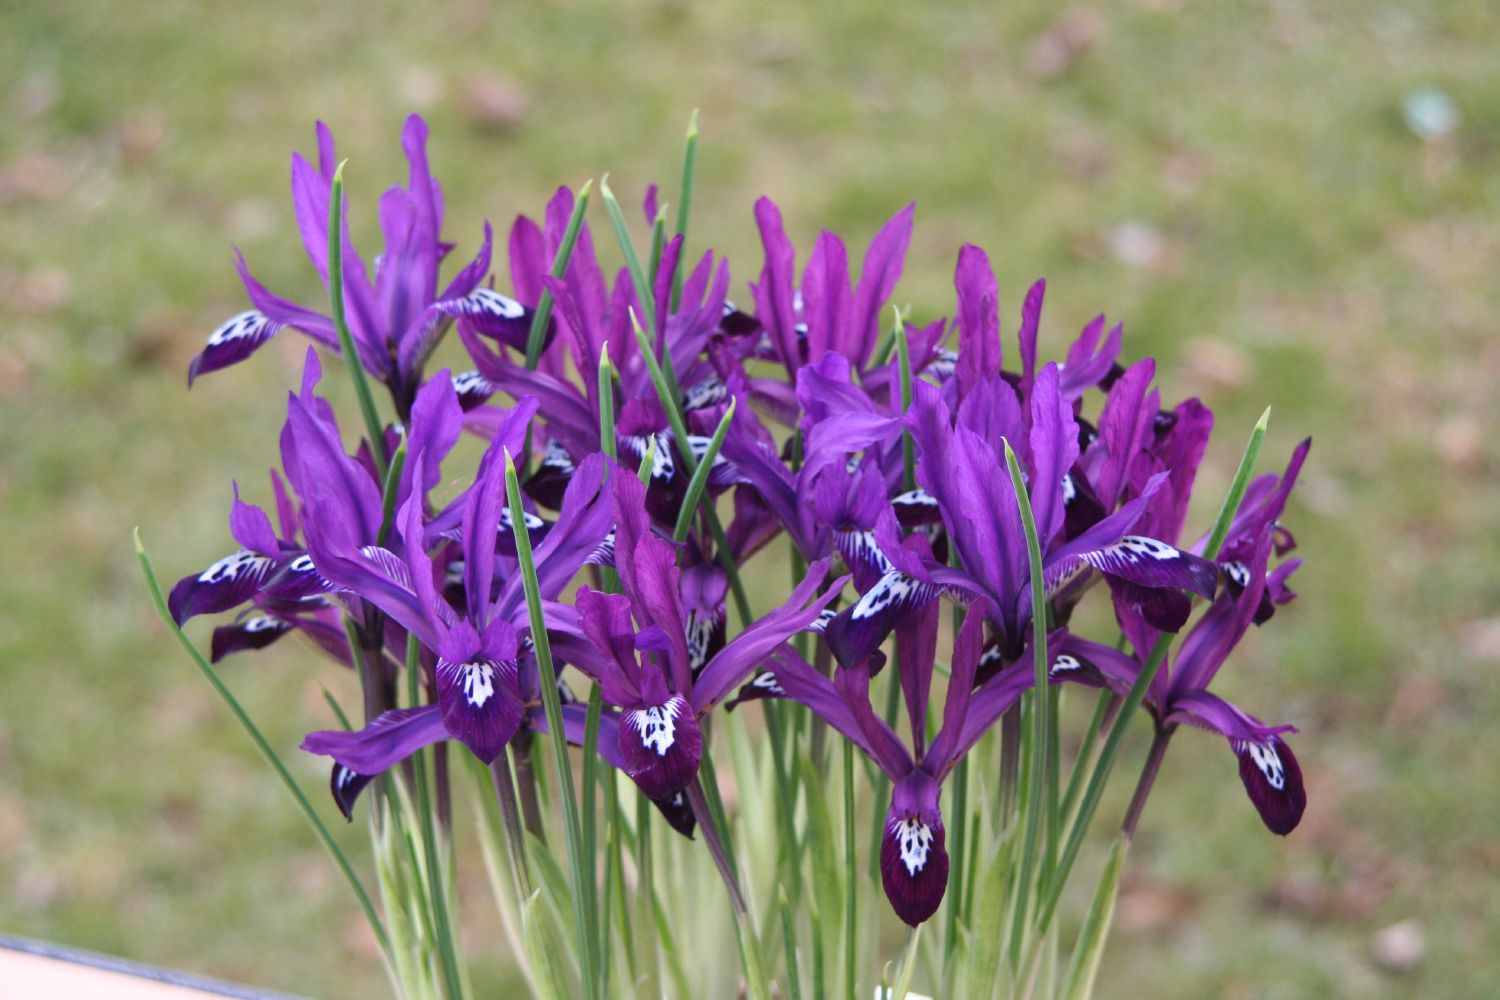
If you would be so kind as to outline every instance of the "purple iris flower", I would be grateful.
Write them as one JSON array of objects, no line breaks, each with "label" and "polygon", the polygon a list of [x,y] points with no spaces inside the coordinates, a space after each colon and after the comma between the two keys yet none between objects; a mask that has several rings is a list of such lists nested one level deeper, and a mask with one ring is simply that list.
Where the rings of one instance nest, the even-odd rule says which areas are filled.
[{"label": "purple iris flower", "polygon": [[[390,388],[403,415],[419,382],[423,365],[455,318],[484,333],[512,343],[524,343],[532,313],[520,303],[481,285],[490,270],[491,232],[487,223],[480,251],[439,290],[439,268],[453,246],[442,239],[443,203],[441,188],[429,172],[426,150],[427,125],[415,114],[404,125],[402,142],[410,167],[407,187],[393,187],[381,197],[379,214],[385,249],[375,260],[374,279],[344,232],[342,259],[346,316],[361,364]],[[320,311],[304,308],[270,292],[253,277],[241,254],[235,262],[253,307],[218,327],[189,367],[189,380],[243,361],[284,327],[296,328],[335,353],[340,345],[331,319]],[[338,158],[329,128],[319,122],[317,167],[297,153],[292,158],[292,193],[297,222],[308,256],[327,288],[329,201]]]},{"label": "purple iris flower", "polygon": [[[308,734],[303,749],[329,756],[358,776],[374,776],[427,744],[446,738],[458,739],[486,764],[496,759],[524,721],[528,702],[536,700],[535,666],[528,652],[527,615],[521,576],[498,548],[507,520],[503,518],[504,454],[518,445],[530,410],[519,408],[512,432],[497,436],[481,460],[477,479],[463,500],[461,525],[463,605],[456,609],[444,598],[427,543],[431,525],[424,523],[423,498],[415,492],[400,511],[403,554],[357,542],[346,512],[324,496],[314,503],[309,528],[310,553],[319,570],[329,581],[367,599],[437,655],[431,681],[437,704],[385,713],[360,732],[325,731]],[[555,600],[583,563],[599,559],[610,525],[605,489],[606,459],[596,455],[581,463],[564,499],[558,520],[534,553],[552,641],[564,657],[583,637],[576,614]],[[425,454],[414,460],[419,475],[425,471]]]},{"label": "purple iris flower", "polygon": [[[239,499],[237,485],[230,517],[231,534],[242,548],[199,573],[182,578],[173,588],[167,603],[179,625],[196,615],[224,612],[251,602],[253,608],[231,624],[215,628],[211,653],[216,660],[239,650],[261,648],[298,629],[341,663],[351,662],[339,614],[328,598],[335,589],[320,573],[299,539],[307,517],[306,506],[315,495],[335,498],[361,545],[376,545],[382,525],[381,485],[366,452],[354,457],[345,452],[337,422],[327,401],[314,394],[323,373],[315,351],[309,348],[300,392],[288,394],[288,416],[281,435],[283,476],[271,473],[280,532],[262,509]],[[428,470],[419,476],[414,464],[404,467],[397,485],[398,503],[416,493],[424,497],[437,484],[439,463],[461,435],[463,417],[450,379],[444,371],[418,390],[408,423],[409,446],[428,455]],[[522,427],[533,403],[505,413],[515,425]],[[300,513],[292,493],[305,504]],[[398,647],[405,635],[393,635]],[[352,606],[360,599],[346,594]]]},{"label": "purple iris flower", "polygon": [[[597,448],[600,410],[596,372],[606,349],[621,387],[615,400],[618,452],[626,463],[637,467],[655,442],[651,503],[656,516],[674,520],[689,476],[634,335],[629,313],[643,318],[628,271],[621,269],[608,293],[587,226],[582,226],[566,273],[559,279],[536,271],[545,247],[560,239],[573,207],[573,196],[565,187],[549,202],[544,230],[522,218],[511,235],[512,268],[519,288],[545,288],[554,294],[558,335],[533,371],[461,327],[460,332],[482,379],[513,396],[537,395],[547,439],[538,472],[527,483],[528,494],[552,508],[577,461]],[[728,400],[722,383],[702,356],[719,323],[730,278],[726,263],[706,252],[685,276],[678,308],[672,308],[673,277],[681,261],[683,241],[679,236],[665,245],[652,291],[657,327],[652,340],[667,345],[663,364],[670,362],[682,388],[690,440],[685,444],[700,457]],[[721,489],[733,481],[732,472],[722,458],[715,465],[711,486]],[[569,368],[584,374],[581,386],[569,376]]]},{"label": "purple iris flower", "polygon": [[626,772],[652,800],[664,801],[686,788],[696,774],[702,750],[701,718],[797,632],[809,627],[846,581],[842,577],[817,594],[828,568],[827,561],[815,564],[782,606],[752,623],[694,672],[693,641],[687,630],[692,617],[684,601],[684,581],[673,545],[654,533],[645,510],[645,489],[634,476],[622,474],[611,477],[617,568],[624,593],[612,595],[581,587],[576,602],[582,627],[594,654],[570,661],[601,684],[602,699],[619,711],[610,715],[599,737],[602,755]]},{"label": "purple iris flower", "polygon": [[[1269,725],[1208,690],[1217,673],[1251,626],[1266,621],[1274,607],[1294,599],[1286,581],[1301,563],[1293,557],[1270,568],[1271,555],[1286,553],[1293,542],[1278,522],[1307,453],[1309,442],[1300,444],[1283,476],[1265,476],[1253,481],[1235,517],[1220,556],[1228,582],[1208,610],[1187,633],[1174,660],[1162,663],[1144,702],[1161,730],[1185,723],[1224,736],[1238,759],[1241,781],[1267,828],[1284,836],[1297,826],[1307,803],[1299,763],[1282,736],[1297,729],[1290,725]],[[1115,611],[1136,655],[1070,636],[1059,644],[1053,663],[1054,677],[1107,686],[1122,693],[1132,686],[1158,633],[1132,606],[1117,600]]]},{"label": "purple iris flower", "polygon": [[948,541],[959,557],[960,568],[951,568],[930,557],[905,556],[889,521],[876,540],[890,565],[879,582],[828,627],[830,640],[844,663],[868,657],[902,616],[946,591],[986,597],[1003,661],[1012,662],[1022,654],[1031,615],[1029,562],[1017,502],[1003,456],[1002,440],[1012,441],[1024,469],[1044,557],[1043,574],[1049,596],[1057,594],[1076,574],[1098,571],[1143,587],[1182,589],[1212,598],[1218,575],[1212,563],[1153,538],[1131,533],[1167,477],[1163,472],[1148,479],[1138,496],[1069,541],[1061,537],[1065,513],[1064,481],[1078,454],[1076,425],[1058,366],[1049,363],[1035,377],[1026,414],[1009,382],[999,376],[971,383],[954,419],[938,388],[918,380],[905,424],[918,448],[917,481],[940,511]]},{"label": "purple iris flower", "polygon": [[940,802],[942,784],[956,763],[1034,681],[1029,671],[1011,670],[976,685],[983,644],[984,608],[971,606],[955,640],[950,679],[941,727],[930,745],[926,744],[926,717],[936,650],[938,606],[930,603],[908,619],[898,631],[902,691],[912,731],[910,749],[873,710],[869,696],[870,660],[862,660],[840,666],[831,682],[794,653],[784,651],[772,662],[770,670],[788,697],[801,702],[859,747],[893,781],[892,795],[881,843],[880,862],[883,886],[896,914],[913,927],[933,916],[945,894],[949,865]]}]

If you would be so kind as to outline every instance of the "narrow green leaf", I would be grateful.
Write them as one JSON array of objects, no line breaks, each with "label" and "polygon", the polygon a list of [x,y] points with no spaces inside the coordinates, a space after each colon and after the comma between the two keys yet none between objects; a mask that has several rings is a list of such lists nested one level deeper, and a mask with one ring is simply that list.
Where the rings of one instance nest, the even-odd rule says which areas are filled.
[{"label": "narrow green leaf", "polygon": [[554,937],[547,928],[545,910],[540,906],[542,889],[538,889],[521,906],[522,934],[532,978],[532,985],[537,995],[545,1000],[569,1000],[571,994],[565,987],[565,977]]},{"label": "narrow green leaf", "polygon": [[1116,838],[1112,845],[1085,919],[1066,974],[1062,995],[1067,1000],[1087,1000],[1091,996],[1108,938],[1129,843],[1123,836]]},{"label": "narrow green leaf", "polygon": [[[690,475],[696,473],[699,464],[687,443],[689,435],[681,408],[681,396],[668,381],[652,350],[645,331],[632,311],[631,317],[635,335],[659,400],[668,418],[684,464]],[[700,504],[713,535],[720,565],[725,572],[735,599],[742,627],[753,621],[748,600],[716,509],[709,497]]]},{"label": "narrow green leaf", "polygon": [[846,884],[844,957],[845,961],[845,1000],[854,1000],[857,994],[857,944],[858,934],[857,881],[858,877],[854,830],[856,825],[854,794],[853,744],[845,738],[842,742],[843,779],[845,875]]},{"label": "narrow green leaf", "polygon": [[[555,667],[551,652],[533,555],[527,531],[513,532],[524,585],[533,649],[537,660],[540,682],[564,816],[564,824],[571,871],[575,911],[580,915],[592,913],[594,859],[583,856],[581,825],[566,741]],[[585,996],[593,999],[598,985],[595,936],[587,931],[581,915],[577,923],[581,972]],[[525,524],[525,513],[514,461],[507,451],[505,458],[505,480],[513,524]]]},{"label": "narrow green leaf", "polygon": [[906,1000],[916,969],[917,951],[921,936],[922,925],[918,925],[908,931],[908,938],[892,989],[886,994],[890,1000]]},{"label": "narrow green leaf", "polygon": [[[698,140],[698,109],[693,109],[686,134],[676,228],[676,234],[684,237],[684,253],[686,245],[696,167]],[[674,310],[679,307],[682,293],[684,267],[681,258],[673,278],[672,306]]]},{"label": "narrow green leaf", "polygon": [[[1040,545],[1031,504],[1019,462],[1008,440],[1002,439],[1005,458],[1023,525],[1028,552],[1031,588],[1033,664],[1034,672],[1030,712],[1029,769],[1025,811],[1025,831],[1010,948],[1012,962],[1019,961],[1022,935],[1026,922],[1037,856],[1037,848],[1048,800],[1043,788],[1051,711],[1048,703],[1054,696],[1048,677],[1050,663],[1047,648],[1047,610]],[[1049,838],[1046,849],[1049,858],[1056,852],[1056,843]],[[1048,832],[1056,830],[1056,817],[1046,817]],[[1051,863],[1044,863],[1044,871],[1052,868]]]},{"label": "narrow green leaf", "polygon": [[336,168],[330,192],[328,238],[328,280],[333,322],[339,341],[341,353],[349,371],[366,428],[367,435],[379,478],[383,480],[387,469],[383,425],[378,415],[362,360],[357,351],[346,317],[343,290],[342,260],[343,204],[343,178],[344,160]]},{"label": "narrow green leaf", "polygon": [[193,661],[226,704],[292,796],[297,805],[335,861],[355,895],[379,945],[388,960],[394,960],[389,938],[372,901],[345,854],[283,762],[215,669],[173,619],[151,562],[142,543],[138,528],[134,532],[135,549],[153,602],[159,615],[168,626]]},{"label": "narrow green leaf", "polygon": [[653,288],[658,279],[660,267],[666,239],[666,211],[667,207],[664,203],[658,210],[652,226],[652,235],[648,260],[650,264],[650,278]]},{"label": "narrow green leaf", "polygon": [[691,527],[693,518],[707,485],[713,467],[733,419],[737,402],[732,398],[709,443],[705,453],[689,482],[674,530],[674,541],[681,543],[685,540]]},{"label": "narrow green leaf", "polygon": [[597,380],[600,414],[600,450],[613,460],[618,458],[616,438],[616,421],[614,391],[614,374],[607,343],[602,345]]},{"label": "narrow green leaf", "polygon": [[[1040,910],[1036,926],[1039,933],[1044,933],[1048,927],[1074,861],[1097,807],[1125,735],[1128,721],[1139,707],[1163,661],[1174,637],[1168,632],[1158,638],[1135,682],[1120,707],[1117,721],[1112,727],[1092,771],[1076,816],[1073,821]],[[1216,557],[1246,489],[1267,430],[1270,411],[1268,407],[1253,430],[1237,470],[1204,550],[1204,556],[1211,559]]]},{"label": "narrow green leaf", "polygon": [[655,337],[657,326],[654,297],[645,271],[635,250],[620,206],[608,183],[607,173],[601,180],[601,194],[622,254],[634,286],[639,307],[647,328]]},{"label": "narrow green leaf", "polygon": [[801,1000],[802,996],[795,926],[790,903],[785,886],[778,886],[778,908],[781,920],[787,975],[789,1000]]},{"label": "narrow green leaf", "polygon": [[[551,277],[561,279],[565,274],[577,241],[590,198],[592,180],[588,180],[580,188],[550,271]],[[551,291],[544,288],[529,328],[525,357],[526,369],[534,370],[539,362],[545,331],[550,320],[554,305],[554,298]]]},{"label": "narrow green leaf", "polygon": [[385,475],[382,499],[382,522],[378,537],[378,544],[384,546],[394,523],[401,475],[407,458],[408,448],[408,440],[404,429],[402,429],[399,443]]}]

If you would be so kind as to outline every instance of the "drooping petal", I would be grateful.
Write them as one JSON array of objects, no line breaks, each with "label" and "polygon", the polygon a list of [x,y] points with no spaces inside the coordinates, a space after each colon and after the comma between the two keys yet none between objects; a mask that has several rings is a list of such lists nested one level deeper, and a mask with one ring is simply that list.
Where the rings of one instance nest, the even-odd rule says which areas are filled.
[{"label": "drooping petal", "polygon": [[877,582],[852,605],[838,614],[825,630],[827,641],[838,662],[847,665],[864,659],[874,652],[900,621],[939,596],[942,589],[935,584],[915,578],[893,567],[882,575]]},{"label": "drooping petal", "polygon": [[1276,735],[1263,744],[1250,742],[1230,743],[1239,760],[1239,773],[1247,793],[1267,828],[1278,835],[1286,836],[1299,824],[1306,807],[1306,793],[1299,763],[1288,745]]},{"label": "drooping petal", "polygon": [[389,711],[378,716],[363,729],[356,731],[332,730],[310,732],[304,739],[301,750],[330,757],[359,775],[378,775],[423,747],[450,737],[437,706],[430,705]]},{"label": "drooping petal", "polygon": [[474,655],[459,662],[440,657],[436,669],[436,689],[443,722],[449,733],[462,742],[485,764],[490,764],[500,755],[519,726],[524,714],[524,706],[518,692],[518,666],[515,660],[495,660]]},{"label": "drooping petal", "polygon": [[[959,743],[972,696],[983,650],[983,627],[987,610],[980,605],[968,608],[954,642],[951,672],[941,728],[928,753],[922,757],[924,770],[941,776],[956,762]],[[904,683],[905,661],[901,665]]]},{"label": "drooping petal", "polygon": [[283,324],[256,310],[249,310],[235,315],[218,326],[208,337],[205,347],[192,361],[188,369],[188,384],[190,388],[198,376],[229,367],[246,359],[268,341],[282,328]]},{"label": "drooping petal", "polygon": [[937,782],[919,771],[895,785],[881,841],[880,864],[883,888],[896,914],[908,925],[915,927],[929,919],[937,910],[945,893],[949,871],[949,860],[945,845],[945,830],[938,807],[939,787]]},{"label": "drooping petal", "polygon": [[255,614],[241,619],[230,625],[216,627],[213,632],[211,646],[211,662],[217,663],[225,657],[235,652],[265,648],[293,629],[292,625],[274,616],[263,614]]},{"label": "drooping petal", "polygon": [[619,747],[625,771],[651,799],[668,799],[685,788],[696,774],[702,750],[702,735],[691,707],[681,696],[673,695],[664,704],[640,705],[622,712],[619,727]]}]

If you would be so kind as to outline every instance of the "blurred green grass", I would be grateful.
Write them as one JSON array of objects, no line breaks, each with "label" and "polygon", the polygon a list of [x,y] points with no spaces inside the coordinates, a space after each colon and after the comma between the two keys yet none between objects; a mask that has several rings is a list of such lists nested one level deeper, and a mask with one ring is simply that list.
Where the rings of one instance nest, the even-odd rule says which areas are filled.
[{"label": "blurred green grass", "polygon": [[[950,313],[952,255],[963,240],[986,246],[1000,275],[1007,331],[1031,279],[1050,279],[1043,346],[1055,354],[1095,311],[1126,321],[1128,353],[1158,356],[1168,397],[1200,393],[1221,416],[1206,482],[1227,482],[1244,432],[1267,402],[1276,406],[1269,457],[1314,434],[1313,458],[1291,515],[1308,563],[1297,579],[1303,599],[1243,649],[1220,683],[1253,712],[1296,723],[1311,803],[1304,826],[1285,842],[1264,834],[1238,786],[1229,752],[1201,734],[1185,734],[1146,813],[1101,984],[1106,997],[1484,996],[1500,978],[1500,796],[1500,579],[1495,316],[1500,315],[1500,12],[1483,2],[1186,4],[1173,0],[1056,10],[1045,4],[690,5],[678,2],[523,4],[133,4],[23,0],[0,13],[0,519],[8,530],[0,606],[0,928],[320,996],[381,990],[381,969],[333,872],[259,761],[152,617],[129,547],[137,523],[167,579],[220,554],[231,476],[260,496],[303,344],[284,336],[253,363],[184,390],[184,367],[208,331],[243,302],[228,250],[238,244],[267,285],[311,302],[319,294],[290,223],[288,152],[311,149],[314,119],[330,122],[347,157],[357,233],[370,231],[377,192],[403,175],[397,130],[410,109],[428,115],[453,238],[472,248],[484,216],[503,229],[517,212],[537,213],[552,187],[609,171],[623,199],[659,179],[671,199],[682,123],[700,106],[703,140],[693,238],[729,253],[739,291],[760,265],[750,206],[761,192],[778,198],[800,247],[822,226],[863,241],[893,209],[915,197],[919,224],[899,295],[925,316]],[[301,650],[281,649],[233,665],[232,680],[283,748],[323,719],[317,684],[345,681]],[[1402,123],[1403,100],[1424,85],[1451,94],[1461,118],[1453,135],[1424,143]],[[483,891],[470,892],[470,947],[486,983],[508,980]],[[1422,928],[1426,954],[1405,972],[1382,965],[1377,932],[1406,919]],[[310,788],[322,787],[321,766],[296,760]]]}]

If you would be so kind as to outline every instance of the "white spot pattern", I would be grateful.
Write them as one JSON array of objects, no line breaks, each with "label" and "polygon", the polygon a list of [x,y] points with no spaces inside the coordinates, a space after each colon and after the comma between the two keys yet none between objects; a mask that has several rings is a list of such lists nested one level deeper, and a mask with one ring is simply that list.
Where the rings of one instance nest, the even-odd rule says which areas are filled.
[{"label": "white spot pattern", "polygon": [[270,631],[279,631],[289,627],[279,619],[264,614],[246,619],[240,625],[241,630],[247,634],[257,634]]},{"label": "white spot pattern", "polygon": [[208,347],[220,347],[233,342],[248,339],[253,339],[274,332],[275,323],[264,314],[258,311],[251,310],[239,313],[224,322],[209,335],[207,342]]},{"label": "white spot pattern", "polygon": [[695,673],[705,665],[708,657],[708,651],[715,623],[711,616],[700,616],[696,609],[688,612],[686,627],[686,637],[690,668]]},{"label": "white spot pattern", "polygon": [[215,562],[198,577],[198,582],[206,584],[215,584],[233,582],[245,573],[263,572],[270,564],[272,560],[247,550],[243,549]]},{"label": "white spot pattern", "polygon": [[452,382],[455,392],[461,396],[472,394],[481,395],[490,395],[496,392],[498,387],[479,372],[475,370],[462,372],[452,376]]},{"label": "white spot pattern", "polygon": [[454,666],[466,700],[474,708],[482,708],[494,694],[495,665],[487,661],[473,661]]},{"label": "white spot pattern", "polygon": [[633,729],[644,746],[655,751],[658,756],[664,757],[675,742],[675,721],[680,709],[680,700],[674,699],[666,704],[631,711],[625,714],[625,722]]},{"label": "white spot pattern", "polygon": [[1050,672],[1052,675],[1081,670],[1082,666],[1081,662],[1076,658],[1068,654],[1059,654],[1054,660]]},{"label": "white spot pattern", "polygon": [[851,617],[856,620],[871,618],[909,597],[916,590],[916,581],[894,569],[885,573],[875,585],[861,597],[852,610]]},{"label": "white spot pattern", "polygon": [[726,384],[718,376],[713,376],[698,383],[685,392],[683,400],[683,410],[690,410],[698,409],[714,405],[727,398],[728,392]]},{"label": "white spot pattern", "polygon": [[1237,586],[1241,588],[1248,587],[1250,580],[1250,572],[1244,563],[1239,561],[1226,563],[1223,567],[1227,577]]},{"label": "white spot pattern", "polygon": [[1285,769],[1281,759],[1272,743],[1265,746],[1246,741],[1241,743],[1236,749],[1241,753],[1248,754],[1267,782],[1274,789],[1281,792],[1285,787]]},{"label": "white spot pattern", "polygon": [[1149,558],[1161,561],[1176,560],[1182,553],[1174,547],[1158,540],[1143,536],[1128,535],[1123,537],[1113,548],[1127,555],[1140,558]]},{"label": "white spot pattern", "polygon": [[757,675],[750,683],[751,687],[762,690],[777,696],[785,696],[785,692],[773,672],[766,671]]},{"label": "white spot pattern", "polygon": [[1063,475],[1061,482],[1062,496],[1065,505],[1073,502],[1076,497],[1077,493],[1076,487],[1071,473]]},{"label": "white spot pattern", "polygon": [[488,288],[478,288],[453,305],[454,311],[469,316],[491,316],[499,319],[514,320],[523,317],[526,310],[522,303]]},{"label": "white spot pattern", "polygon": [[933,830],[914,816],[905,820],[892,822],[891,836],[897,840],[901,860],[907,870],[909,876],[914,877],[924,870],[928,860],[933,840]]},{"label": "white spot pattern", "polygon": [[550,440],[545,449],[541,464],[545,467],[569,474],[575,471],[575,466],[567,450],[555,440]]}]

